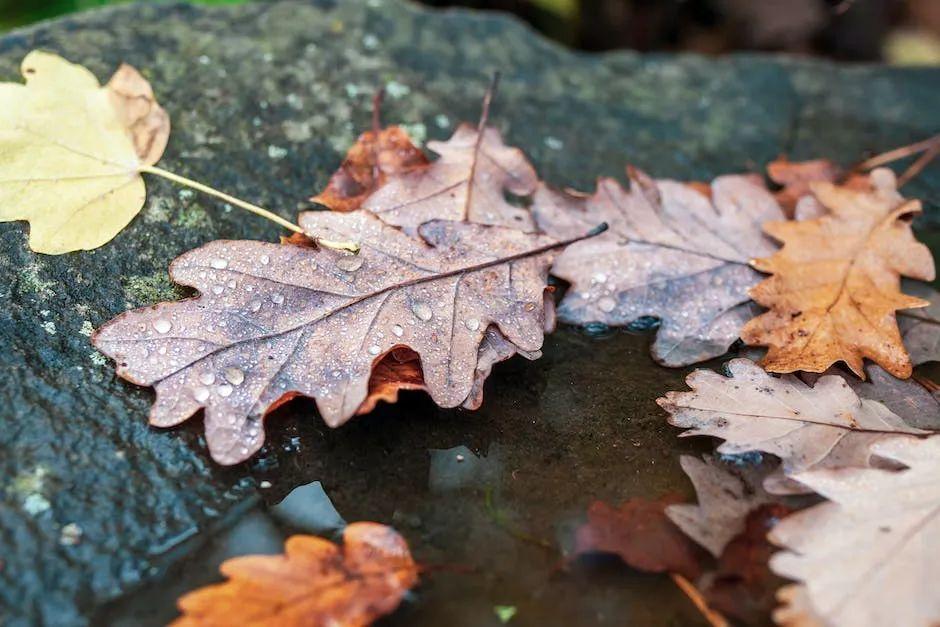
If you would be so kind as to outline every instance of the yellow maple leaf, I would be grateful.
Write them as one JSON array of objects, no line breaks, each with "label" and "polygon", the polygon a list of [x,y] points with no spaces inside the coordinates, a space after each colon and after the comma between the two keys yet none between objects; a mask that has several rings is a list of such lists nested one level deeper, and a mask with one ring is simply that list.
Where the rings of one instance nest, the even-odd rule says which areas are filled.
[{"label": "yellow maple leaf", "polygon": [[143,207],[145,188],[140,172],[160,159],[171,131],[167,113],[156,103],[150,84],[133,68],[124,64],[104,87],[89,70],[53,54],[34,50],[24,58],[21,68],[26,83],[0,83],[0,221],[25,220],[30,222],[29,247],[49,255],[97,248],[115,237]]},{"label": "yellow maple leaf", "polygon": [[921,211],[920,201],[903,199],[897,191],[894,175],[888,170],[873,171],[870,188],[862,190],[823,182],[813,183],[810,189],[828,213],[812,220],[765,223],[764,231],[785,245],[770,258],[753,260],[750,264],[756,269],[773,275],[751,289],[752,299],[771,310],[751,320],[742,330],[741,339],[750,344],[770,347],[762,365],[770,372],[823,372],[836,361],[843,361],[857,374],[864,379],[863,359],[870,358],[896,377],[908,378],[912,370],[911,360],[902,343],[895,315],[896,310],[927,306],[929,302],[900,292],[900,275],[929,281],[934,279],[934,261],[928,248],[915,240],[908,217]]}]

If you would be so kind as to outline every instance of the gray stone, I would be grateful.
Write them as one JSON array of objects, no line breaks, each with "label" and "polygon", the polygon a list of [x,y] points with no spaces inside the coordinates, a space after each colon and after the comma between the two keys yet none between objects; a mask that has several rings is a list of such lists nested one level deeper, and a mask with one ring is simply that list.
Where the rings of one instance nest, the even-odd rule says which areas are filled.
[{"label": "gray stone", "polygon": [[[95,251],[48,258],[27,250],[24,223],[0,224],[0,621],[5,627],[34,624],[84,625],[108,604],[137,589],[156,586],[162,572],[213,531],[227,510],[253,497],[253,475],[269,477],[285,489],[322,478],[345,515],[387,521],[399,510],[424,522],[409,538],[420,554],[439,563],[475,563],[481,573],[470,587],[465,575],[437,574],[411,624],[467,624],[470,616],[492,616],[491,604],[525,602],[517,619],[532,624],[601,623],[628,605],[636,622],[649,624],[652,615],[679,625],[699,620],[669,585],[636,579],[559,587],[552,556],[493,527],[481,502],[426,494],[428,450],[465,444],[479,452],[498,439],[505,468],[492,498],[514,499],[512,508],[498,515],[524,521],[543,537],[553,537],[556,521],[583,510],[589,499],[655,495],[685,484],[675,461],[675,439],[651,402],[658,393],[681,386],[681,371],[659,371],[647,363],[645,338],[623,334],[599,341],[565,329],[549,340],[544,360],[498,369],[483,411],[472,416],[435,410],[423,399],[328,434],[307,404],[298,409],[301,421],[270,426],[273,465],[219,469],[207,459],[197,419],[182,428],[158,432],[145,424],[153,393],[115,379],[112,366],[91,348],[87,332],[125,309],[183,295],[167,280],[166,266],[177,255],[216,238],[276,239],[278,227],[160,181],[150,180],[147,207],[113,242]],[[588,189],[597,175],[621,176],[628,161],[660,177],[703,180],[724,172],[754,170],[784,151],[794,158],[828,156],[844,162],[938,132],[940,71],[840,65],[748,55],[715,60],[695,56],[577,55],[541,39],[512,18],[460,11],[432,12],[393,0],[321,1],[210,8],[183,5],[135,5],[89,12],[0,37],[0,80],[18,80],[19,60],[34,47],[58,52],[105,78],[124,60],[142,69],[173,118],[174,133],[162,166],[292,216],[311,193],[321,188],[360,129],[367,127],[374,88],[386,85],[385,121],[406,123],[417,137],[445,138],[460,120],[475,120],[483,90],[495,70],[504,76],[491,118],[510,142],[523,148],[549,183]],[[910,194],[927,196],[932,219],[940,175],[935,167],[910,185]]]}]

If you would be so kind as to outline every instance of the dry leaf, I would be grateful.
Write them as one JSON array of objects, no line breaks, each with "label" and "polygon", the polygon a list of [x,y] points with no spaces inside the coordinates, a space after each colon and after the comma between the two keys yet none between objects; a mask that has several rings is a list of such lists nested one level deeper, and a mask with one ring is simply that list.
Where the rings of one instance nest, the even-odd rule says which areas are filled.
[{"label": "dry leaf", "polygon": [[695,580],[702,572],[702,565],[708,556],[665,516],[665,508],[680,501],[678,497],[668,496],[657,500],[630,499],[617,508],[600,501],[593,502],[588,511],[588,521],[577,530],[574,556],[597,552],[618,555],[628,565],[643,572],[666,573],[676,573],[690,580]]},{"label": "dry leaf", "polygon": [[747,343],[770,347],[761,365],[771,372],[824,371],[835,362],[844,361],[859,377],[864,377],[863,360],[868,357],[899,378],[911,376],[912,364],[903,346],[895,317],[896,310],[926,306],[927,302],[900,292],[900,275],[926,280],[934,278],[934,263],[928,248],[915,240],[906,216],[921,212],[919,201],[906,201],[896,192],[894,175],[888,170],[875,170],[871,176],[873,190],[860,191],[827,183],[812,184],[814,196],[830,211],[826,216],[801,222],[776,222],[763,225],[766,232],[785,244],[773,257],[755,260],[752,267],[774,275],[750,290],[755,301],[771,309],[748,323],[740,335]]},{"label": "dry leaf", "polygon": [[638,171],[631,171],[631,188],[627,192],[613,179],[600,179],[595,195],[586,198],[539,188],[532,208],[539,227],[554,237],[568,237],[602,221],[610,225],[609,231],[600,237],[568,247],[555,261],[552,273],[572,284],[559,308],[559,317],[566,322],[580,324],[597,321],[610,325],[625,325],[644,316],[656,316],[663,322],[651,351],[655,360],[667,366],[682,366],[723,354],[738,337],[742,326],[755,312],[747,291],[761,279],[748,265],[751,258],[772,253],[776,247],[760,231],[763,223],[784,218],[771,194],[748,176],[724,176],[713,181],[710,199],[686,185],[672,181],[654,181]]},{"label": "dry leaf", "polygon": [[130,66],[123,65],[104,88],[86,68],[70,63],[53,54],[35,51],[26,56],[21,67],[27,84],[0,83],[0,221],[25,220],[30,222],[29,246],[37,252],[56,254],[99,247],[114,237],[142,209],[146,190],[138,170],[159,160],[170,134],[169,116],[158,106],[148,83]]},{"label": "dry leaf", "polygon": [[374,213],[388,224],[403,227],[410,232],[429,220],[440,219],[510,227],[529,232],[535,230],[532,218],[527,210],[509,204],[504,196],[505,191],[521,197],[534,193],[538,180],[537,175],[525,156],[519,149],[506,146],[498,130],[486,126],[482,131],[465,124],[460,126],[450,140],[443,142],[430,141],[427,147],[441,156],[429,165],[387,177],[387,182],[363,202],[363,208]]},{"label": "dry leaf", "polygon": [[362,243],[362,251],[357,257],[331,250],[247,241],[216,241],[181,256],[171,264],[171,278],[202,292],[198,298],[129,311],[99,329],[92,340],[97,348],[117,361],[119,375],[137,384],[155,386],[158,395],[149,418],[154,425],[171,427],[205,407],[206,438],[212,457],[222,464],[239,463],[258,450],[263,441],[261,417],[286,395],[313,396],[326,423],[334,428],[352,417],[368,397],[372,367],[390,352],[405,346],[420,355],[424,385],[435,402],[444,407],[457,407],[474,394],[481,344],[490,326],[496,326],[504,338],[523,351],[539,351],[546,326],[544,295],[552,250],[567,244],[512,229],[439,221],[424,224],[419,231],[424,240],[412,238],[363,211],[350,213],[308,212],[300,217],[305,231]]},{"label": "dry leaf", "polygon": [[[749,360],[736,358],[727,364],[728,378],[707,370],[697,370],[686,378],[691,392],[671,392],[656,401],[670,414],[668,421],[675,426],[688,429],[681,436],[709,435],[726,440],[717,450],[729,454],[758,450],[776,455],[782,459],[782,472],[788,476],[811,469],[869,466],[873,461],[870,448],[873,443],[897,434],[923,435],[930,433],[910,426],[881,403],[859,397],[840,375],[822,376],[812,388],[793,376],[773,377]],[[806,491],[776,480],[765,482],[765,488],[775,494]]]},{"label": "dry leaf", "polygon": [[332,176],[325,190],[309,200],[325,205],[332,210],[346,212],[358,209],[374,190],[384,184],[389,177],[399,175],[427,165],[428,161],[422,151],[413,145],[406,132],[397,125],[386,128],[378,128],[362,133],[348,152],[341,166]]},{"label": "dry leaf", "polygon": [[758,467],[733,469],[726,465],[722,465],[707,456],[704,460],[683,454],[680,459],[680,464],[695,488],[698,504],[681,503],[668,506],[665,511],[669,519],[687,535],[717,558],[721,556],[729,542],[744,531],[748,513],[774,499],[761,488],[761,481],[767,473]]},{"label": "dry leaf", "polygon": [[769,178],[783,188],[775,193],[775,197],[784,209],[792,216],[800,199],[810,194],[810,183],[823,181],[835,183],[841,175],[841,168],[831,160],[821,159],[799,162],[791,162],[785,157],[781,157],[766,166]]},{"label": "dry leaf", "polygon": [[788,517],[774,528],[769,539],[787,550],[774,556],[769,564],[775,573],[799,581],[784,596],[805,600],[796,608],[787,608],[777,617],[780,624],[795,625],[806,624],[798,608],[811,608],[825,624],[859,627],[880,627],[884,625],[933,626],[940,623],[940,597],[934,587],[940,575],[940,438],[889,438],[872,445],[875,453],[909,469],[899,472],[851,468],[815,470],[801,473],[794,477],[831,501]]},{"label": "dry leaf", "polygon": [[223,563],[220,569],[228,581],[191,592],[180,598],[178,603],[182,616],[173,623],[173,627],[225,627],[235,624],[247,627],[280,627],[328,625],[338,627],[358,627],[367,625],[396,609],[405,593],[418,582],[418,569],[412,558],[405,540],[391,528],[376,523],[360,522],[345,527],[342,548],[326,540],[312,536],[296,535],[285,541],[285,555],[257,555],[234,558]]},{"label": "dry leaf", "polygon": [[912,296],[920,298],[929,303],[926,308],[898,311],[898,321],[904,343],[914,365],[918,365],[934,361],[940,361],[940,293],[928,285],[923,283],[911,281],[903,281],[904,291]]}]

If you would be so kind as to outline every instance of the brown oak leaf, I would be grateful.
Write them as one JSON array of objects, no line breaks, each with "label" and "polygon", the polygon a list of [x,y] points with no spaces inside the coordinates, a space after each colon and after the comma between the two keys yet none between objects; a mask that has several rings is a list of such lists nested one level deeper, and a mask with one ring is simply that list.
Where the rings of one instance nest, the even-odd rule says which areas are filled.
[{"label": "brown oak leaf", "polygon": [[835,183],[841,175],[841,168],[833,162],[827,159],[820,159],[798,162],[792,162],[783,156],[768,164],[766,168],[769,178],[782,187],[774,195],[789,216],[793,216],[799,201],[810,194],[810,184],[822,181]]},{"label": "brown oak leaf", "polygon": [[896,377],[907,378],[912,372],[911,360],[903,346],[895,315],[896,310],[927,306],[928,302],[900,292],[900,275],[928,281],[934,279],[934,263],[928,247],[916,241],[906,217],[921,212],[918,200],[905,201],[896,190],[894,175],[888,170],[876,170],[871,174],[872,190],[858,190],[826,183],[814,183],[811,188],[814,195],[828,211],[824,217],[803,221],[765,223],[763,230],[784,244],[781,250],[771,257],[753,260],[753,268],[773,275],[749,291],[755,301],[771,310],[748,322],[740,334],[746,343],[769,347],[762,364],[770,372],[822,372],[838,361],[843,361],[859,376],[864,378],[863,359],[870,358]]},{"label": "brown oak leaf", "polygon": [[578,325],[595,321],[611,325],[626,325],[644,316],[655,316],[662,322],[651,350],[655,361],[670,366],[686,365],[720,355],[739,337],[741,326],[757,312],[747,291],[762,279],[748,264],[752,258],[773,253],[775,244],[761,232],[762,224],[784,218],[777,202],[754,176],[725,176],[715,179],[710,186],[710,197],[681,182],[651,179],[641,172],[630,168],[631,187],[627,192],[614,179],[600,179],[593,196],[571,195],[540,186],[533,203],[533,213],[540,228],[554,237],[568,237],[604,220],[611,228],[597,238],[570,246],[554,262],[552,273],[572,284],[558,308],[560,320]]},{"label": "brown oak leaf", "polygon": [[703,564],[708,558],[706,553],[677,527],[665,514],[666,508],[681,501],[678,496],[668,496],[655,500],[636,498],[625,501],[618,509],[601,501],[595,501],[588,509],[588,520],[576,532],[574,557],[590,553],[608,553],[618,555],[628,566],[645,572],[664,573],[676,573],[690,580],[696,580],[703,571]]},{"label": "brown oak leaf", "polygon": [[531,195],[536,189],[539,177],[520,149],[506,146],[499,131],[485,125],[485,115],[482,124],[476,128],[463,123],[447,142],[429,141],[427,147],[441,156],[428,165],[386,177],[388,181],[368,197],[362,206],[389,224],[412,231],[428,220],[443,219],[509,227],[529,232],[534,230],[533,218],[526,209],[511,205],[504,196],[506,191],[521,197]]},{"label": "brown oak leaf", "polygon": [[391,528],[376,523],[358,522],[345,527],[343,547],[316,536],[294,535],[285,542],[285,555],[255,555],[233,558],[223,563],[219,570],[229,581],[195,590],[181,597],[178,602],[182,616],[173,623],[173,627],[221,627],[236,624],[248,627],[294,627],[320,625],[343,627],[362,627],[396,609],[405,593],[417,583],[419,570],[412,558],[405,540]]},{"label": "brown oak leaf", "polygon": [[95,346],[117,362],[119,375],[137,384],[155,386],[157,396],[149,418],[153,425],[172,427],[204,407],[206,439],[213,458],[223,464],[239,463],[255,452],[263,444],[262,416],[286,396],[313,396],[326,424],[336,427],[354,415],[368,396],[372,367],[390,352],[405,346],[420,355],[424,387],[441,407],[457,407],[474,395],[480,374],[481,346],[490,326],[521,351],[534,352],[541,348],[547,318],[544,303],[548,268],[555,249],[569,244],[512,229],[442,221],[427,222],[419,230],[421,240],[388,226],[362,210],[351,213],[307,212],[299,220],[306,231],[362,244],[358,257],[332,250],[248,241],[216,241],[181,256],[170,265],[171,278],[201,291],[197,298],[126,312],[98,330],[93,339]]},{"label": "brown oak leaf", "polygon": [[[717,452],[730,454],[758,451],[774,454],[782,459],[782,471],[787,477],[809,469],[826,468],[867,467],[879,461],[871,455],[871,446],[877,441],[898,435],[921,436],[931,432],[910,426],[881,403],[858,396],[842,376],[834,375],[822,376],[812,388],[794,376],[773,377],[748,359],[734,359],[727,364],[728,377],[706,370],[697,370],[686,378],[691,392],[670,392],[656,401],[670,414],[668,421],[675,426],[688,429],[681,436],[708,435],[726,440]],[[763,485],[771,493],[802,493],[808,491],[805,487],[785,481],[778,475],[770,475]]]},{"label": "brown oak leaf", "polygon": [[361,134],[348,152],[340,167],[332,176],[326,188],[309,200],[325,205],[332,210],[346,212],[358,209],[374,190],[384,184],[389,177],[402,174],[428,164],[428,160],[422,151],[413,144],[409,136],[401,127],[393,126],[382,128],[379,122],[379,112],[382,96],[381,91],[373,101],[373,128]]}]

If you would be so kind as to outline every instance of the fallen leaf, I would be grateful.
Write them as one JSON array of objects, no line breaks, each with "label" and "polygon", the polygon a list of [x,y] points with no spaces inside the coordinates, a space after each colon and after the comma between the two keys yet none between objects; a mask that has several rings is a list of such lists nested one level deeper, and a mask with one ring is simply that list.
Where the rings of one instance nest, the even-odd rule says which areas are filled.
[{"label": "fallen leaf", "polygon": [[0,83],[0,221],[26,220],[30,223],[29,247],[49,255],[97,248],[115,237],[142,208],[145,198],[144,182],[139,173],[142,167],[152,165],[159,159],[168,140],[170,128],[168,116],[156,102],[149,84],[131,67],[124,64],[103,88],[92,73],[53,54],[35,51],[28,54],[21,65],[26,84]]},{"label": "fallen leaf", "polygon": [[207,443],[214,460],[227,465],[245,460],[263,444],[262,416],[283,397],[301,395],[314,397],[325,422],[335,428],[355,414],[368,396],[372,367],[391,351],[405,347],[420,355],[424,385],[433,400],[444,408],[461,405],[474,393],[481,343],[492,325],[520,351],[539,351],[546,326],[544,295],[553,250],[568,244],[512,229],[441,221],[425,223],[419,231],[422,239],[415,239],[363,212],[342,213],[317,211],[302,214],[300,221],[305,230],[362,243],[358,257],[331,250],[248,241],[216,241],[181,256],[170,265],[171,278],[202,292],[197,298],[126,312],[98,330],[92,339],[96,347],[117,362],[119,375],[139,385],[154,385],[158,396],[149,416],[152,425],[172,427],[204,407]]},{"label": "fallen leaf", "polygon": [[535,191],[539,178],[520,149],[505,146],[499,130],[481,125],[479,129],[463,124],[447,142],[428,141],[427,147],[440,155],[438,159],[426,166],[387,176],[387,182],[368,197],[362,206],[389,224],[412,231],[427,221],[439,219],[509,227],[529,232],[534,230],[533,218],[526,209],[508,204],[504,192],[526,197]]},{"label": "fallen leaf", "polygon": [[181,597],[178,602],[182,616],[173,623],[174,627],[221,627],[235,624],[256,627],[280,627],[322,625],[341,627],[365,626],[396,609],[405,593],[417,583],[419,570],[412,558],[405,540],[391,528],[376,523],[358,522],[345,527],[342,548],[322,538],[303,535],[292,536],[285,542],[285,555],[251,555],[228,560],[219,568],[228,581],[196,590]]},{"label": "fallen leaf", "polygon": [[902,438],[885,439],[872,445],[875,453],[909,469],[898,472],[855,468],[811,470],[794,476],[830,501],[787,517],[772,530],[770,540],[786,550],[773,556],[769,565],[776,574],[801,582],[783,589],[785,597],[798,599],[798,608],[788,607],[775,616],[782,625],[814,624],[804,615],[809,607],[825,624],[879,627],[883,625],[930,626],[940,623],[940,597],[933,587],[940,575],[940,490],[940,437],[926,439]]},{"label": "fallen leaf", "polygon": [[703,576],[701,584],[704,597],[710,607],[747,625],[754,625],[764,623],[775,606],[775,591],[782,582],[769,568],[769,559],[776,549],[767,539],[767,533],[794,510],[780,503],[766,503],[749,512],[743,522],[742,531],[728,543],[720,557],[716,568]]},{"label": "fallen leaf", "polygon": [[626,325],[644,316],[655,316],[663,321],[651,350],[655,361],[668,366],[682,366],[720,355],[738,338],[742,325],[756,313],[747,291],[762,278],[747,265],[753,257],[772,253],[776,246],[760,231],[763,223],[784,218],[773,196],[750,176],[720,176],[711,185],[711,199],[684,184],[667,180],[654,181],[637,170],[631,170],[631,187],[627,192],[614,179],[599,179],[595,195],[586,198],[540,187],[533,202],[533,213],[540,228],[554,237],[568,237],[602,221],[611,225],[607,234],[570,246],[556,260],[551,273],[572,284],[559,307],[559,319],[576,325],[597,321],[609,325]]},{"label": "fallen leaf", "polygon": [[381,94],[373,102],[373,129],[362,133],[348,152],[341,166],[333,175],[324,191],[310,199],[335,211],[349,212],[359,208],[375,189],[385,184],[389,177],[403,174],[428,164],[428,160],[422,151],[414,145],[405,131],[399,126],[380,128],[378,111],[381,103]]},{"label": "fallen leaf", "polygon": [[923,283],[906,280],[903,284],[905,293],[915,297],[920,298],[929,303],[925,308],[910,310],[903,310],[898,312],[898,321],[904,344],[910,355],[913,364],[918,365],[934,361],[940,361],[940,293],[928,285]]},{"label": "fallen leaf", "polygon": [[740,336],[749,344],[769,346],[762,364],[770,372],[822,372],[838,361],[843,361],[859,376],[864,378],[863,359],[870,358],[896,377],[907,378],[913,369],[902,343],[895,316],[896,310],[927,306],[927,302],[900,292],[900,275],[926,280],[934,278],[934,263],[928,248],[915,240],[906,217],[921,212],[919,201],[906,201],[896,192],[894,175],[888,170],[872,171],[872,191],[860,191],[825,183],[812,184],[814,195],[830,212],[814,220],[766,223],[763,230],[785,244],[773,257],[753,260],[752,267],[773,275],[749,291],[756,302],[771,309],[746,324]]},{"label": "fallen leaf", "polygon": [[668,518],[688,536],[717,558],[721,556],[729,542],[744,531],[749,512],[773,500],[772,496],[765,492],[761,486],[762,479],[767,474],[766,469],[754,466],[736,469],[707,457],[703,460],[693,456],[683,455],[680,459],[680,465],[695,487],[698,504],[681,503],[668,506],[665,511]]},{"label": "fallen leaf", "polygon": [[588,520],[576,532],[574,557],[590,553],[608,553],[617,555],[628,565],[638,570],[655,573],[675,573],[691,580],[697,579],[704,569],[702,565],[707,559],[705,552],[668,519],[665,512],[666,508],[680,501],[680,497],[668,496],[652,501],[638,498],[625,501],[618,509],[600,501],[595,501],[588,509]]},{"label": "fallen leaf", "polygon": [[860,398],[873,400],[882,404],[899,417],[907,424],[913,427],[929,430],[940,430],[940,400],[936,395],[912,378],[905,380],[894,378],[878,366],[870,365],[866,370],[868,377],[867,381],[850,378],[846,380]]},{"label": "fallen leaf", "polygon": [[827,159],[820,159],[798,162],[789,161],[786,157],[781,157],[767,165],[766,169],[770,179],[783,187],[774,194],[777,200],[791,217],[794,213],[798,202],[806,196],[810,195],[810,184],[822,181],[836,183],[841,174],[841,168],[833,162]]},{"label": "fallen leaf", "polygon": [[[783,474],[789,477],[810,469],[857,467],[866,467],[873,463],[870,447],[880,440],[899,434],[918,436],[931,433],[909,426],[880,402],[860,398],[840,375],[822,376],[812,388],[793,376],[773,377],[749,360],[736,358],[727,364],[728,378],[707,370],[697,370],[686,378],[691,392],[669,392],[656,402],[670,414],[668,421],[675,426],[687,429],[680,437],[707,435],[725,440],[717,450],[721,453],[734,454],[757,450],[781,457]],[[773,493],[802,493],[806,489],[778,480],[764,482],[765,489]]]}]

